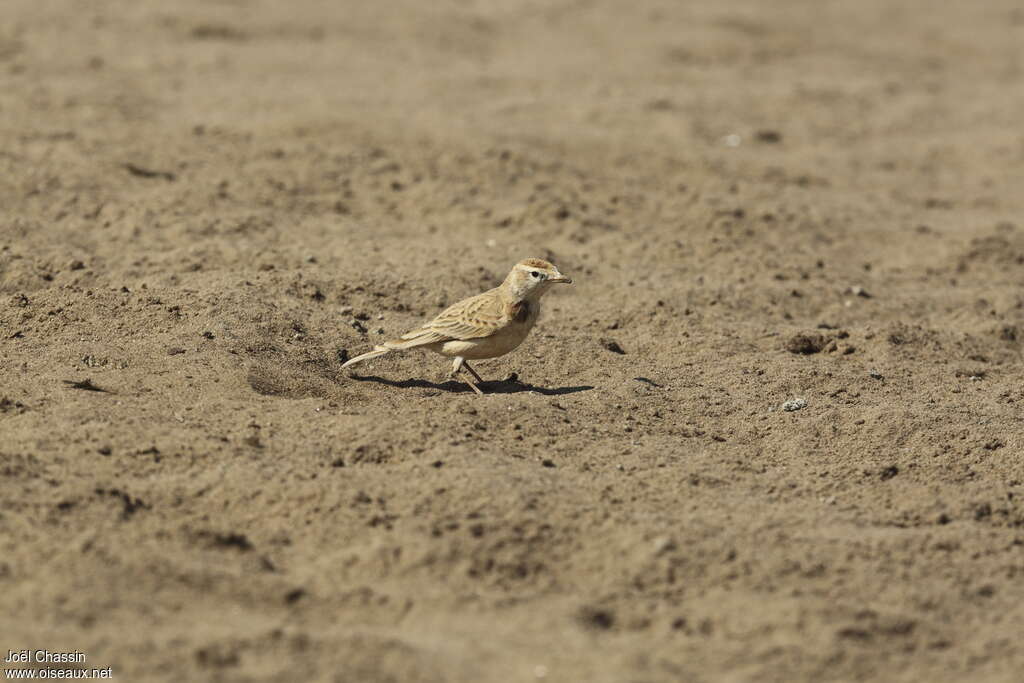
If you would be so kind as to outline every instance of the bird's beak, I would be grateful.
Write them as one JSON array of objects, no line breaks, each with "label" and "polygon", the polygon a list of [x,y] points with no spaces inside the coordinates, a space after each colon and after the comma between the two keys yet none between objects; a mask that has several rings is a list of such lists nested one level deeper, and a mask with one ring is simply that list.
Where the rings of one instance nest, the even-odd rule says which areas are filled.
[{"label": "bird's beak", "polygon": [[552,283],[559,283],[572,284],[572,279],[563,275],[559,273],[557,276],[549,278],[548,281]]}]

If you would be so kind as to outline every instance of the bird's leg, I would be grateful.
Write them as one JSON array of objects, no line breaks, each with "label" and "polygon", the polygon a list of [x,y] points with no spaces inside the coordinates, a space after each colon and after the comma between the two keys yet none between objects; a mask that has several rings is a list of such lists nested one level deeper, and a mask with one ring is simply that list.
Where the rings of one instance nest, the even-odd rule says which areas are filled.
[{"label": "bird's leg", "polygon": [[468,379],[463,379],[471,388],[475,392],[479,395],[484,395],[482,391],[473,381]]},{"label": "bird's leg", "polygon": [[477,381],[482,383],[484,381],[472,367],[467,362],[463,361],[463,365],[474,377]]},{"label": "bird's leg", "polygon": [[[453,378],[457,375],[460,370],[464,367],[470,371],[477,380],[482,382],[479,376],[465,361],[463,357],[460,356],[455,358],[451,374]],[[473,381],[467,379],[463,379],[478,395],[483,395],[483,393]]]}]

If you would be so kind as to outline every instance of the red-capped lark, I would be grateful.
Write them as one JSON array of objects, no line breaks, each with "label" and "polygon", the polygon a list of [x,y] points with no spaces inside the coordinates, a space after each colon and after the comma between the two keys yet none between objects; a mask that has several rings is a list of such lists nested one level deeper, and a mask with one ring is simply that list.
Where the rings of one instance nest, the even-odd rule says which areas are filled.
[{"label": "red-capped lark", "polygon": [[[343,364],[343,368],[397,350],[423,348],[454,359],[452,371],[453,376],[464,368],[479,382],[484,382],[467,361],[494,358],[511,352],[523,342],[536,322],[540,313],[540,299],[554,283],[572,284],[572,280],[561,274],[554,265],[542,259],[530,258],[516,264],[500,286],[452,305],[428,323],[403,335],[398,340],[386,341],[367,353],[354,357]],[[466,383],[478,394],[484,394],[473,380],[465,379]]]}]

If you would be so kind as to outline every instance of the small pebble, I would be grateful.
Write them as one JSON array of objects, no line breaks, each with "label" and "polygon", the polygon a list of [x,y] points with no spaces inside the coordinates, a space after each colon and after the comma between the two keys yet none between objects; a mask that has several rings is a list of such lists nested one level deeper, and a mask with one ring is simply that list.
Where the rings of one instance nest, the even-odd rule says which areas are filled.
[{"label": "small pebble", "polygon": [[872,370],[869,372],[869,376],[874,379],[880,380],[884,378],[884,377],[881,373],[876,370]]},{"label": "small pebble", "polygon": [[808,402],[802,398],[789,399],[781,405],[784,411],[791,412],[797,411],[806,407]]}]

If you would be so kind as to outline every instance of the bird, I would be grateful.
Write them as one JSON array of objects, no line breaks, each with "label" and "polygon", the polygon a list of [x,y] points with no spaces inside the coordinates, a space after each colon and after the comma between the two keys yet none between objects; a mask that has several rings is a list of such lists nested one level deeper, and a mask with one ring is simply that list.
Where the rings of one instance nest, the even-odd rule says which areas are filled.
[{"label": "bird", "polygon": [[[527,258],[515,264],[500,286],[451,305],[429,322],[395,339],[376,345],[372,351],[354,357],[343,364],[342,369],[393,351],[422,348],[454,359],[450,376],[455,377],[465,368],[478,383],[484,381],[467,361],[495,358],[513,351],[525,340],[540,315],[540,300],[553,284],[572,284],[572,279],[562,274],[554,264],[540,258]],[[484,394],[471,378],[462,378],[479,396]]]}]

